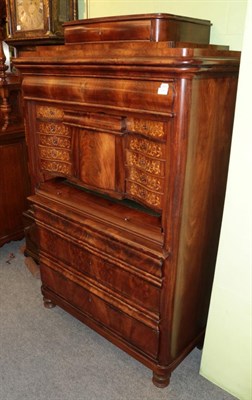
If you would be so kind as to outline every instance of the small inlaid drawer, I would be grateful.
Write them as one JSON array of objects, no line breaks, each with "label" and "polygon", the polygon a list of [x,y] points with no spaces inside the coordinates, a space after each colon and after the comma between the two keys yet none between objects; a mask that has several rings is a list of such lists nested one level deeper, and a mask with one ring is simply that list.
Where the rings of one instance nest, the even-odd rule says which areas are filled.
[{"label": "small inlaid drawer", "polygon": [[158,159],[149,157],[144,154],[138,153],[139,152],[126,151],[126,166],[129,167],[135,167],[147,173],[152,174],[156,176],[164,176],[165,174],[165,161],[163,160]]},{"label": "small inlaid drawer", "polygon": [[40,119],[47,119],[51,120],[51,119],[55,120],[60,120],[63,118],[64,114],[64,112],[62,108],[54,107],[55,106],[40,105],[36,105],[36,117]]},{"label": "small inlaid drawer", "polygon": [[128,133],[129,132],[141,134],[146,136],[164,141],[166,139],[169,128],[169,123],[165,121],[155,120],[151,120],[134,117],[128,117],[126,121],[127,129]]},{"label": "small inlaid drawer", "polygon": [[40,121],[38,122],[37,123],[37,131],[41,134],[51,135],[64,136],[70,137],[69,127],[63,124],[62,122],[54,121],[48,122],[50,121]]},{"label": "small inlaid drawer", "polygon": [[56,160],[64,162],[70,162],[71,158],[71,155],[69,150],[67,150],[55,147],[39,146],[39,151],[41,159]]},{"label": "small inlaid drawer", "polygon": [[73,172],[72,164],[71,163],[58,161],[40,159],[41,170],[47,172],[61,176],[72,176]]},{"label": "small inlaid drawer", "polygon": [[126,182],[126,192],[128,196],[143,203],[151,208],[155,210],[161,210],[163,207],[163,194],[159,192],[156,192],[152,191],[145,187],[135,182],[127,181]]},{"label": "small inlaid drawer", "polygon": [[127,180],[133,182],[137,184],[142,185],[148,189],[156,192],[163,193],[164,182],[164,178],[162,177],[156,176],[149,174],[144,171],[142,171],[139,169],[133,167],[128,169],[128,173],[126,177]]},{"label": "small inlaid drawer", "polygon": [[50,147],[57,147],[69,150],[71,149],[71,141],[70,137],[63,137],[59,135],[46,135],[40,134],[40,145]]},{"label": "small inlaid drawer", "polygon": [[164,159],[165,157],[165,145],[162,143],[152,140],[136,135],[129,135],[127,139],[127,147],[130,151],[140,153],[153,158],[160,159]]}]

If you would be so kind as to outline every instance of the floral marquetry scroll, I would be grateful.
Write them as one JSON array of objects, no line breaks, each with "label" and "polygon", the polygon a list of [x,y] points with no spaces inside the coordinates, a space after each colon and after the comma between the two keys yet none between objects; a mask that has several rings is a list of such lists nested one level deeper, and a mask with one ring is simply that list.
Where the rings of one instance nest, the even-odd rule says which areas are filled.
[{"label": "floral marquetry scroll", "polygon": [[162,157],[163,153],[162,152],[162,145],[159,143],[150,142],[149,140],[140,138],[133,137],[129,139],[129,148],[134,151],[138,151],[142,152],[147,155],[158,158]]},{"label": "floral marquetry scroll", "polygon": [[162,196],[158,193],[154,193],[134,183],[129,182],[128,187],[128,192],[133,196],[131,197],[137,198],[142,202],[153,208],[161,209],[162,207]]},{"label": "floral marquetry scroll", "polygon": [[134,132],[161,139],[164,139],[166,135],[165,128],[165,124],[163,121],[149,120],[138,118],[128,118],[127,120],[127,124],[128,130]]},{"label": "floral marquetry scroll", "polygon": [[41,161],[41,166],[42,170],[50,172],[57,173],[61,175],[71,175],[72,167],[71,169],[71,164],[63,163],[58,161],[42,160]]},{"label": "floral marquetry scroll", "polygon": [[61,109],[56,107],[39,105],[36,108],[36,116],[37,118],[56,119],[63,119],[64,113],[63,109]]},{"label": "floral marquetry scroll", "polygon": [[147,174],[145,172],[138,170],[134,168],[131,168],[129,172],[129,177],[127,177],[131,180],[147,187],[151,190],[157,191],[161,191],[162,189],[163,181],[161,178]]},{"label": "floral marquetry scroll", "polygon": [[67,138],[57,136],[53,135],[53,136],[40,135],[40,144],[44,146],[58,146],[62,148],[70,149],[71,143],[71,141]]},{"label": "floral marquetry scroll", "polygon": [[165,147],[164,143],[134,135],[130,135],[127,142],[126,159],[126,168],[127,172],[126,185],[126,191],[127,195],[135,200],[145,204],[150,207],[158,210],[162,209],[163,192],[166,160],[165,159]]},{"label": "floral marquetry scroll", "polygon": [[154,160],[144,156],[140,154],[128,152],[127,157],[127,162],[129,166],[133,166],[144,169],[147,172],[156,175],[164,175],[164,163],[163,163],[158,160]]},{"label": "floral marquetry scroll", "polygon": [[61,150],[63,149],[51,148],[45,148],[41,146],[40,147],[40,153],[41,159],[57,160],[59,161],[66,162],[70,162],[70,155],[69,151]]},{"label": "floral marquetry scroll", "polygon": [[37,106],[36,110],[37,130],[39,134],[39,148],[40,162],[42,171],[65,176],[71,176],[73,170],[71,154],[72,138],[69,127],[63,124],[64,113],[62,109],[55,107],[44,106]]},{"label": "floral marquetry scroll", "polygon": [[68,136],[68,128],[60,123],[54,122],[40,122],[38,125],[39,132],[50,135]]}]

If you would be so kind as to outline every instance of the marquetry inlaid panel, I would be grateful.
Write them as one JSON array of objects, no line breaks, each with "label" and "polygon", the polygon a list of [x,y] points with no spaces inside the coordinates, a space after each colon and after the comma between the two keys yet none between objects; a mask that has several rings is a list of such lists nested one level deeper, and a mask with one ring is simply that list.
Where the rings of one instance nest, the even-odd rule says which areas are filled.
[{"label": "marquetry inlaid panel", "polygon": [[72,165],[65,162],[54,161],[48,160],[41,160],[41,168],[42,170],[54,173],[58,173],[60,175],[71,175],[72,169]]},{"label": "marquetry inlaid panel", "polygon": [[152,192],[144,187],[135,183],[131,182],[127,182],[127,192],[133,197],[140,200],[142,202],[153,208],[161,209],[162,207],[162,196],[160,193]]},{"label": "marquetry inlaid panel", "polygon": [[54,135],[65,136],[69,136],[69,128],[66,126],[61,122],[53,122],[49,121],[51,122],[39,122],[38,125],[38,129],[41,134]]},{"label": "marquetry inlaid panel", "polygon": [[155,209],[162,209],[163,192],[165,171],[165,144],[161,142],[145,138],[141,136],[129,135],[127,142],[126,157],[126,191],[127,195]]},{"label": "marquetry inlaid panel", "polygon": [[157,191],[161,191],[162,189],[163,183],[163,179],[160,177],[154,176],[146,173],[146,172],[139,170],[135,168],[130,168],[132,169],[129,169],[128,179],[137,183],[143,185],[147,187],[151,190]]},{"label": "marquetry inlaid panel", "polygon": [[72,141],[71,132],[69,127],[63,123],[64,112],[62,108],[38,105],[36,108],[37,126],[37,130],[39,137],[39,150],[40,162],[42,170],[51,173],[70,176],[72,173],[73,168],[72,163],[72,153],[71,155]]},{"label": "marquetry inlaid panel", "polygon": [[141,154],[134,153],[132,152],[128,152],[127,155],[127,160],[128,166],[132,167],[131,166],[140,168],[144,170],[149,173],[156,175],[163,175],[164,173],[164,163],[163,163],[159,160],[149,158]]},{"label": "marquetry inlaid panel", "polygon": [[64,113],[63,109],[51,106],[37,105],[36,108],[36,116],[37,118],[56,119],[62,119],[64,115]]},{"label": "marquetry inlaid panel", "polygon": [[138,133],[146,135],[152,137],[156,138],[163,139],[166,137],[165,127],[165,123],[162,121],[149,120],[145,119],[137,118],[128,118],[127,121],[127,128],[129,131]]},{"label": "marquetry inlaid panel", "polygon": [[66,151],[61,149],[46,147],[42,147],[41,145],[40,150],[40,155],[42,159],[56,160],[61,161],[70,162],[70,155],[69,151]]},{"label": "marquetry inlaid panel", "polygon": [[61,148],[70,149],[71,147],[71,141],[69,137],[64,137],[54,136],[56,135],[50,136],[40,134],[40,144],[44,146],[56,146]]},{"label": "marquetry inlaid panel", "polygon": [[129,149],[134,151],[138,151],[143,153],[149,156],[157,158],[161,158],[163,155],[163,151],[162,144],[149,141],[150,140],[146,139],[135,137],[130,137],[128,142],[129,144]]}]

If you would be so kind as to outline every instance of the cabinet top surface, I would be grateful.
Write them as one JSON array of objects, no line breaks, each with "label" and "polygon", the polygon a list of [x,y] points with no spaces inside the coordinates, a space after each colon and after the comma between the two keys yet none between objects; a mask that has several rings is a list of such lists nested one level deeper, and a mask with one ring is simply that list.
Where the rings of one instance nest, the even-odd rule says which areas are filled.
[{"label": "cabinet top surface", "polygon": [[209,20],[194,18],[193,17],[181,16],[168,13],[149,13],[147,14],[140,14],[124,15],[94,18],[77,20],[64,23],[64,26],[89,25],[99,23],[103,23],[101,24],[113,22],[119,23],[124,21],[151,20],[149,21],[156,20],[162,20],[164,21],[175,20],[192,22],[207,25],[211,25],[211,22]]},{"label": "cabinet top surface", "polygon": [[217,46],[192,46],[188,47],[181,44],[182,47],[169,47],[169,43],[165,42],[145,43],[130,42],[132,43],[85,43],[80,45],[48,46],[43,46],[32,52],[25,52],[19,57],[13,60],[14,65],[27,71],[32,70],[34,74],[36,69],[42,69],[49,65],[53,65],[58,68],[56,73],[60,73],[59,65],[65,65],[68,69],[70,65],[77,66],[79,71],[85,66],[90,65],[97,65],[130,66],[154,66],[158,68],[166,67],[168,68],[175,67],[177,68],[182,67],[187,69],[196,67],[199,69],[205,68],[209,69],[217,65],[222,68],[231,66],[238,70],[240,58],[240,52],[236,51],[230,51]]},{"label": "cabinet top surface", "polygon": [[65,45],[36,47],[34,51],[24,51],[14,63],[21,68],[26,69],[29,64],[39,68],[49,64],[60,65],[94,65],[132,65],[145,66],[149,65],[156,66],[201,66],[221,64],[225,66],[230,63],[238,65],[240,53],[228,50],[228,46],[209,45],[210,27],[210,21],[187,17],[178,16],[170,14],[161,13],[157,14],[141,14],[89,19],[74,21],[64,24]]}]

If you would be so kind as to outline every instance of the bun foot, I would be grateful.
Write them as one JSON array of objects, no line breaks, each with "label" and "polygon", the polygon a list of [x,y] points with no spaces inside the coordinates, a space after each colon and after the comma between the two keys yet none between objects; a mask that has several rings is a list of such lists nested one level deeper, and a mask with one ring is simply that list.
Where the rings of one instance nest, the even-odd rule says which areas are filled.
[{"label": "bun foot", "polygon": [[164,388],[168,386],[170,382],[170,378],[171,374],[170,372],[163,373],[159,373],[153,372],[153,376],[152,381],[155,386],[160,388]]},{"label": "bun foot", "polygon": [[50,309],[55,307],[56,306],[51,300],[44,297],[43,299],[44,305],[44,307]]}]

